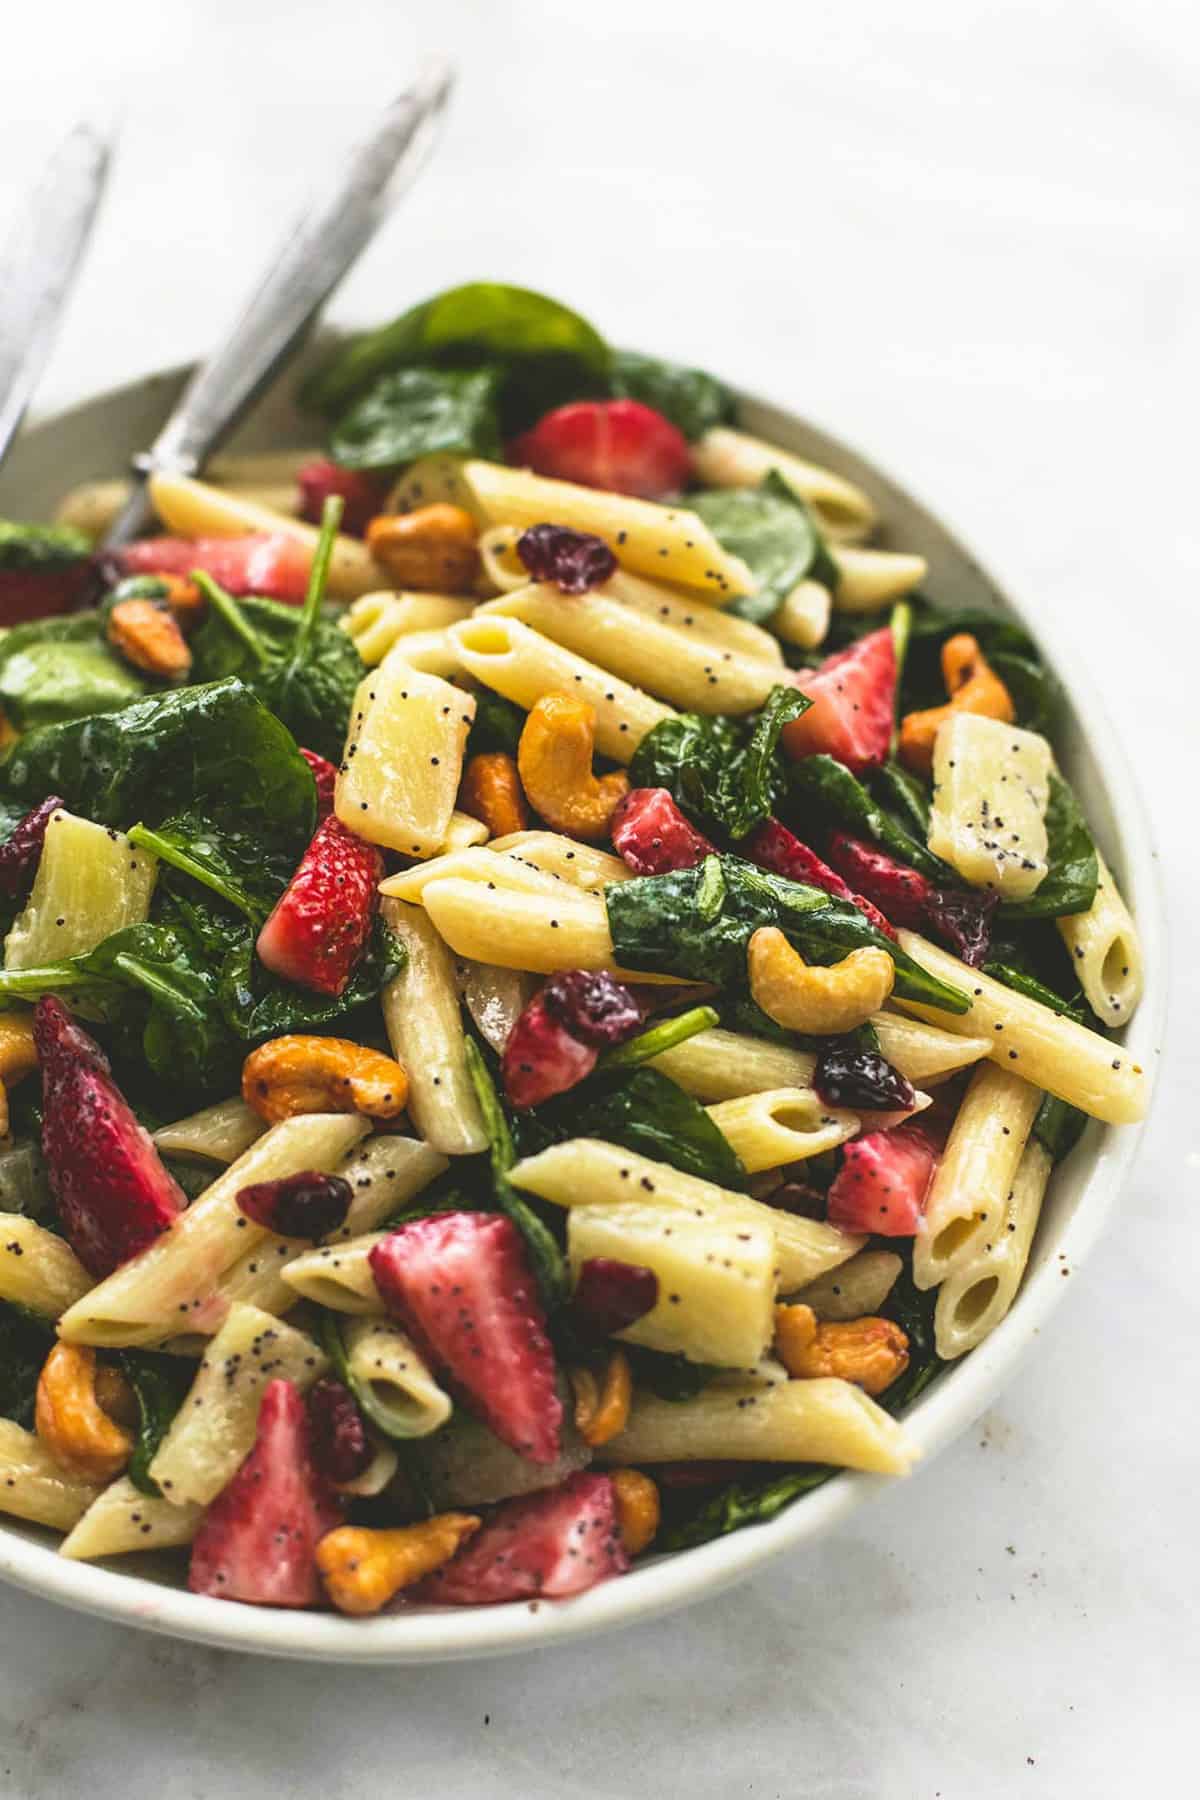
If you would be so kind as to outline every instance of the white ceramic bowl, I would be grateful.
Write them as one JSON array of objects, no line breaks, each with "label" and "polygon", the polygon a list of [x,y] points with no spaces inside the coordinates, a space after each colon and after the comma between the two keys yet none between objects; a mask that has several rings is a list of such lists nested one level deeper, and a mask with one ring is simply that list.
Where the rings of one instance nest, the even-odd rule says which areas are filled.
[{"label": "white ceramic bowl", "polygon": [[[189,1594],[166,1563],[132,1556],[106,1566],[65,1561],[56,1555],[50,1533],[0,1517],[0,1576],[30,1591],[83,1610],[162,1633],[251,1652],[343,1662],[418,1663],[505,1653],[583,1637],[670,1611],[731,1584],[773,1556],[810,1546],[831,1524],[889,1486],[884,1478],[844,1472],[772,1521],[646,1565],[574,1599],[456,1610],[416,1609],[369,1620],[257,1608]],[[872,495],[886,524],[884,540],[927,557],[930,593],[945,604],[968,604],[1013,614],[1033,631],[1067,687],[1070,709],[1059,744],[1061,760],[1138,919],[1146,950],[1147,992],[1125,1041],[1150,1068],[1155,1064],[1167,991],[1165,925],[1145,815],[1112,727],[1093,691],[1079,676],[1053,621],[1014,606],[962,545],[934,517],[860,456],[797,417],[746,398],[742,418],[760,435],[851,477]],[[995,1399],[1041,1324],[1074,1284],[1059,1279],[1060,1255],[1076,1270],[1103,1227],[1127,1177],[1141,1128],[1107,1128],[1092,1122],[1079,1146],[1054,1178],[1023,1287],[1009,1315],[989,1339],[925,1393],[905,1421],[923,1456],[919,1480],[936,1482],[930,1461]],[[188,371],[176,369],[108,392],[29,427],[0,474],[0,517],[48,518],[66,489],[83,480],[113,475],[152,440]],[[266,399],[238,440],[237,448],[290,447],[314,441],[314,426],[293,407],[291,377]]]}]

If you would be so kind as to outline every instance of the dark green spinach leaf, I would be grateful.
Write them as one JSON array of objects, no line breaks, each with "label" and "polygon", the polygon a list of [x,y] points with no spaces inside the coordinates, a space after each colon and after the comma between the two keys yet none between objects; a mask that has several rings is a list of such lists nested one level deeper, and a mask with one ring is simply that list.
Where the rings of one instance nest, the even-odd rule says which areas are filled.
[{"label": "dark green spinach leaf", "polygon": [[667,788],[684,811],[710,832],[731,842],[742,838],[772,813],[788,779],[777,751],[783,727],[808,709],[812,702],[796,688],[780,684],[772,690],[759,714],[745,720],[723,715],[680,714],[657,725],[641,741],[629,768],[633,786]]},{"label": "dark green spinach leaf", "polygon": [[468,758],[477,754],[491,752],[503,752],[516,756],[527,715],[526,711],[492,690],[484,688],[476,697],[476,713],[468,737],[466,752]]},{"label": "dark green spinach leaf", "polygon": [[147,1495],[160,1496],[161,1490],[149,1473],[149,1468],[188,1392],[194,1375],[194,1368],[190,1363],[177,1357],[139,1350],[126,1350],[118,1356],[119,1366],[132,1387],[140,1411],[134,1451],[127,1472],[135,1487]]},{"label": "dark green spinach leaf", "polygon": [[502,374],[496,369],[463,370],[411,367],[381,377],[340,421],[329,442],[332,456],[342,466],[354,469],[384,469],[410,463],[425,455],[441,452],[497,459],[502,455],[497,409],[497,393]]},{"label": "dark green spinach leaf", "polygon": [[1094,900],[1099,874],[1096,848],[1085,819],[1070,787],[1057,773],[1051,771],[1046,819],[1048,872],[1036,890],[1026,900],[1002,903],[998,915],[1002,921],[1054,918],[1086,911]]},{"label": "dark green spinach leaf", "polygon": [[836,583],[836,573],[810,510],[777,471],[771,470],[759,488],[736,488],[699,491],[688,496],[688,504],[714,533],[724,548],[747,564],[756,580],[755,593],[736,599],[728,610],[759,624],[771,616],[789,592],[803,579],[812,578],[832,588]]},{"label": "dark green spinach leaf", "polygon": [[826,1465],[801,1465],[763,1480],[735,1482],[721,1488],[696,1509],[670,1522],[655,1540],[654,1550],[665,1552],[687,1549],[748,1526],[771,1520],[798,1498],[819,1486],[839,1471]]},{"label": "dark green spinach leaf", "polygon": [[701,370],[627,350],[613,352],[611,390],[614,397],[633,399],[660,412],[692,443],[712,427],[732,420],[735,408],[732,395],[715,377]]},{"label": "dark green spinach leaf", "polygon": [[552,1144],[576,1137],[598,1138],[733,1190],[745,1188],[746,1175],[742,1162],[702,1105],[663,1073],[648,1066],[606,1075],[596,1074],[584,1084],[531,1111],[518,1115],[514,1127],[522,1156],[532,1155]]},{"label": "dark green spinach leaf", "polygon": [[0,634],[0,706],[15,728],[24,731],[37,727],[119,710],[148,692],[152,684],[110,650],[102,635],[98,613],[90,611],[36,620],[15,626]]},{"label": "dark green spinach leaf", "polygon": [[[922,1291],[916,1287],[912,1277],[911,1255],[908,1255],[889,1295],[879,1312],[901,1326],[909,1339],[909,1363],[907,1369],[879,1397],[880,1404],[892,1414],[901,1414],[948,1365],[936,1354],[934,1320],[937,1289]],[[896,1239],[875,1240],[894,1253],[897,1248]]]},{"label": "dark green spinach leaf", "polygon": [[799,834],[807,840],[816,824],[835,825],[858,836],[866,836],[880,845],[889,855],[922,873],[939,886],[962,886],[956,872],[933,853],[876,802],[865,785],[837,760],[822,753],[794,761],[788,769],[788,783],[792,802],[799,812]]},{"label": "dark green spinach leaf", "polygon": [[38,1379],[42,1366],[55,1341],[53,1326],[12,1303],[0,1302],[0,1417],[8,1418],[27,1429],[32,1429]]},{"label": "dark green spinach leaf", "polygon": [[270,973],[255,959],[252,935],[229,951],[220,970],[218,985],[221,1009],[226,1020],[239,1038],[251,1044],[285,1034],[321,1032],[343,1023],[349,1036],[351,1019],[358,1009],[375,1000],[382,988],[400,971],[405,959],[404,947],[379,917],[376,919],[365,951],[342,994],[333,997],[291,984]]},{"label": "dark green spinach leaf", "polygon": [[553,1312],[565,1301],[570,1290],[566,1264],[557,1238],[529,1200],[514,1188],[508,1175],[518,1159],[510,1126],[485,1059],[474,1039],[468,1037],[465,1048],[467,1066],[489,1140],[496,1207],[510,1218],[521,1232],[548,1312]]}]

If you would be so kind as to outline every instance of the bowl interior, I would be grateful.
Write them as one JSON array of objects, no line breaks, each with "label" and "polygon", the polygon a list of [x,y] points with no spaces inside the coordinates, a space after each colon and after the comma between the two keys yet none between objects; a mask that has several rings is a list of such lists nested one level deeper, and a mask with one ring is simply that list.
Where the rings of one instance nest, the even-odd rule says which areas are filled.
[{"label": "bowl interior", "polygon": [[[368,1621],[269,1611],[193,1596],[180,1589],[177,1565],[150,1556],[95,1566],[65,1562],[54,1553],[52,1535],[0,1516],[0,1575],[56,1600],[151,1629],[254,1652],[345,1661],[418,1662],[501,1653],[588,1634],[669,1610],[729,1583],[778,1551],[802,1542],[888,1484],[878,1478],[848,1473],[833,1479],[772,1522],[655,1563],[570,1601],[448,1612],[422,1608]],[[802,419],[747,396],[740,409],[747,429],[858,481],[880,507],[884,543],[921,553],[931,566],[927,589],[941,603],[974,606],[1013,615],[1036,635],[1067,688],[1068,703],[1058,746],[1061,761],[1139,922],[1147,954],[1147,994],[1124,1040],[1151,1067],[1161,1028],[1166,983],[1163,915],[1143,809],[1103,708],[1078,675],[1051,622],[1020,611],[947,528],[864,458]],[[1011,1312],[994,1334],[918,1401],[905,1422],[927,1457],[960,1432],[987,1406],[1067,1285],[1057,1279],[1061,1256],[1077,1267],[1115,1200],[1141,1133],[1138,1128],[1116,1130],[1091,1122],[1079,1147],[1053,1178],[1023,1287]],[[27,428],[0,473],[0,517],[48,518],[67,489],[84,480],[113,476],[151,442],[188,374],[178,368],[103,394]],[[318,429],[295,408],[293,394],[302,363],[265,398],[230,447],[242,450],[296,447],[318,440]]]}]

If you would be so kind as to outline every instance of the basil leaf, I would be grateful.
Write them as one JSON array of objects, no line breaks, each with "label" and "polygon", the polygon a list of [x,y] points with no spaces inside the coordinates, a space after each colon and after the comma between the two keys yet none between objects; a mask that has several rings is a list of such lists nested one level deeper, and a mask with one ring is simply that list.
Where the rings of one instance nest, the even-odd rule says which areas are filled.
[{"label": "basil leaf", "polygon": [[1098,858],[1092,835],[1069,785],[1053,770],[1049,778],[1049,798],[1046,813],[1048,872],[1036,890],[1026,900],[1002,903],[997,914],[1001,920],[1056,918],[1085,911],[1092,905],[1098,883]]},{"label": "basil leaf", "polygon": [[330,452],[337,463],[351,469],[384,469],[412,462],[431,453],[446,452],[497,459],[502,455],[497,410],[497,391],[502,377],[497,369],[457,370],[415,367],[396,371],[379,379],[339,422],[330,439]]},{"label": "basil leaf", "polygon": [[724,548],[746,562],[756,580],[755,593],[735,599],[728,610],[757,624],[769,619],[789,592],[802,580],[810,577],[832,587],[837,577],[810,510],[778,472],[772,469],[759,487],[706,490],[688,496],[688,504],[712,530]]},{"label": "basil leaf", "polygon": [[709,428],[733,419],[735,409],[732,394],[715,377],[703,371],[633,351],[618,350],[613,352],[611,390],[614,397],[633,399],[658,411],[677,427],[690,442],[698,441]]}]

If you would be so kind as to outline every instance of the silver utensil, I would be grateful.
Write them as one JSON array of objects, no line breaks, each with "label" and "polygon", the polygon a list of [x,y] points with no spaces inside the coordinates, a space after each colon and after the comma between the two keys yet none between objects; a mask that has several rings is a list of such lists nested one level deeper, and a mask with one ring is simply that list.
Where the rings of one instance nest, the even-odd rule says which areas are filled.
[{"label": "silver utensil", "polygon": [[80,122],[59,145],[0,255],[0,463],[14,438],[51,349],[61,313],[72,288],[104,193],[111,157],[111,135],[94,122]]},{"label": "silver utensil", "polygon": [[223,345],[197,370],[151,448],[133,459],[135,490],[104,540],[107,547],[123,544],[147,528],[152,516],[145,493],[145,479],[154,472],[194,475],[275,376],[328,297],[364,249],[398,197],[409,187],[429,155],[454,80],[449,66],[439,60],[426,66],[410,86],[393,100],[372,132],[352,151],[332,185],[294,223]]}]

